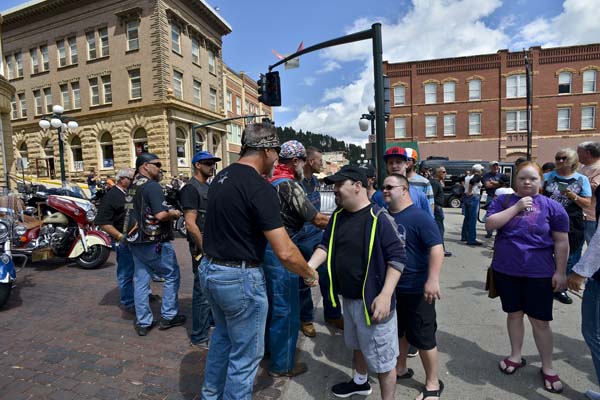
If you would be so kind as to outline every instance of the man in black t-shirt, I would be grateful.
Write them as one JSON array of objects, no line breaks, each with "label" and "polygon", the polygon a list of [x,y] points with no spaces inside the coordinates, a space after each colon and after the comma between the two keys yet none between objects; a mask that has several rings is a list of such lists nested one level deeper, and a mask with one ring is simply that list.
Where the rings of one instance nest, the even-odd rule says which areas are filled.
[{"label": "man in black t-shirt", "polygon": [[126,210],[125,225],[135,266],[134,279],[134,293],[136,313],[135,329],[139,336],[146,336],[155,324],[149,304],[149,291],[152,272],[156,272],[165,279],[159,325],[159,329],[163,330],[184,324],[187,317],[178,313],[178,293],[180,278],[179,268],[173,247],[169,241],[173,239],[172,221],[178,219],[181,215],[180,211],[168,209],[161,186],[158,182],[161,172],[162,164],[157,155],[150,153],[141,153],[136,160],[136,169],[137,175],[129,188],[126,197]]},{"label": "man in black t-shirt", "polygon": [[[445,230],[444,223],[445,215],[443,210],[444,202],[444,190],[446,173],[446,169],[442,165],[435,168],[433,177],[429,180],[432,186],[434,197],[434,218],[443,241]],[[444,248],[444,256],[449,258],[453,254],[445,249],[445,245],[443,242]]]},{"label": "man in black t-shirt", "polygon": [[215,324],[205,368],[202,399],[217,398],[251,400],[253,381],[264,353],[264,337],[268,306],[264,275],[262,266],[266,245],[270,243],[276,255],[289,270],[302,276],[308,285],[317,285],[319,275],[310,268],[288,235],[282,223],[277,195],[273,187],[262,177],[270,175],[279,153],[279,140],[274,126],[267,122],[247,125],[243,133],[241,159],[220,172],[210,185],[203,243],[205,256],[201,259],[200,270],[202,288],[210,304]]},{"label": "man in black t-shirt", "polygon": [[93,197],[96,195],[98,178],[94,168],[91,168],[89,173],[87,177],[87,182],[88,188],[90,191],[91,197]]},{"label": "man in black t-shirt", "polygon": [[203,242],[202,238],[208,200],[208,187],[207,180],[215,174],[216,163],[222,160],[206,151],[200,151],[192,159],[194,174],[192,178],[180,191],[180,201],[184,214],[190,251],[192,258],[192,265],[194,276],[192,299],[192,330],[190,336],[191,345],[204,349],[208,349],[209,341],[208,335],[211,319],[210,307],[201,287],[198,268],[203,252]]},{"label": "man in black t-shirt", "polygon": [[124,233],[125,203],[125,197],[128,188],[133,179],[134,171],[132,168],[123,168],[117,172],[116,178],[117,182],[106,194],[103,198],[99,206],[97,215],[95,219],[95,223],[112,237],[117,259],[117,276],[120,293],[120,305],[123,310],[131,313],[135,313],[134,302],[134,289],[133,285],[134,269],[134,262],[129,248],[127,244],[123,242]]}]

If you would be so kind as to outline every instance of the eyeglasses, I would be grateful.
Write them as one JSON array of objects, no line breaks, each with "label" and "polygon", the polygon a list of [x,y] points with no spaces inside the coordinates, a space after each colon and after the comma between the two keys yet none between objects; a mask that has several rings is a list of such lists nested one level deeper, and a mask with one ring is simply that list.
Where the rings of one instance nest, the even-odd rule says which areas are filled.
[{"label": "eyeglasses", "polygon": [[146,163],[154,166],[155,166],[160,169],[162,168],[162,163],[160,162],[153,163],[151,162]]},{"label": "eyeglasses", "polygon": [[393,189],[398,187],[402,187],[406,189],[407,189],[406,186],[400,185],[395,186],[393,185],[385,185],[381,188],[383,188],[383,190],[389,191],[393,190]]},{"label": "eyeglasses", "polygon": [[206,166],[214,166],[217,162],[213,160],[209,161],[199,161],[200,164]]},{"label": "eyeglasses", "polygon": [[567,157],[566,156],[562,156],[560,157],[555,157],[555,161],[566,161],[567,159]]}]

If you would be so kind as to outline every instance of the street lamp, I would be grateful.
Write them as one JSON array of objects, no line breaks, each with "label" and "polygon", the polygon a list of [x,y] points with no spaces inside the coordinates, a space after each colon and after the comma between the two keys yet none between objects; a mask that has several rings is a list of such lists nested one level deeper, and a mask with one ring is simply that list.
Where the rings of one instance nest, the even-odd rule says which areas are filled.
[{"label": "street lamp", "polygon": [[[368,114],[363,114],[359,120],[359,129],[364,132],[368,131],[369,125],[371,126],[371,136],[375,137],[375,120],[376,122],[375,105],[368,105]],[[372,165],[376,165],[375,160],[375,152],[373,152]]]},{"label": "street lamp", "polygon": [[64,108],[59,105],[53,105],[52,110],[53,114],[48,117],[43,117],[39,122],[40,128],[45,130],[51,127],[58,129],[59,143],[59,150],[61,174],[61,178],[62,188],[66,187],[66,176],[64,158],[64,140],[63,131],[68,130],[66,129],[74,130],[78,128],[78,123],[70,118],[63,116]]}]

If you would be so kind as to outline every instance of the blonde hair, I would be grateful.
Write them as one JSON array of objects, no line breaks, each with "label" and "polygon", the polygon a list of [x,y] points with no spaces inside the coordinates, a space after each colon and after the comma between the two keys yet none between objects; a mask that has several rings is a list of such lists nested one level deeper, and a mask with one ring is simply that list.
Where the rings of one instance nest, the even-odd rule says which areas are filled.
[{"label": "blonde hair", "polygon": [[576,151],[570,148],[564,148],[556,152],[555,158],[560,157],[558,156],[563,156],[567,157],[565,164],[566,165],[570,166],[570,168],[571,172],[575,172],[578,169],[579,165],[579,160],[578,155]]}]

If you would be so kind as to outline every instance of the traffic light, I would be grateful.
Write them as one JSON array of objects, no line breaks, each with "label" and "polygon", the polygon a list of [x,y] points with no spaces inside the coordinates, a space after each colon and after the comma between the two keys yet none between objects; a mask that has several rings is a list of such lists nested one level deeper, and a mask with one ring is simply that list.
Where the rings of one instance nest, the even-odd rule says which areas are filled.
[{"label": "traffic light", "polygon": [[261,74],[260,78],[257,82],[258,86],[258,93],[259,95],[258,100],[262,103],[269,106],[281,106],[281,95],[280,80],[278,70],[273,72],[267,72],[265,76]]}]

